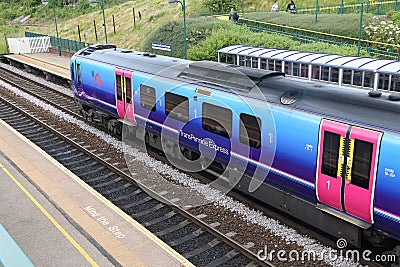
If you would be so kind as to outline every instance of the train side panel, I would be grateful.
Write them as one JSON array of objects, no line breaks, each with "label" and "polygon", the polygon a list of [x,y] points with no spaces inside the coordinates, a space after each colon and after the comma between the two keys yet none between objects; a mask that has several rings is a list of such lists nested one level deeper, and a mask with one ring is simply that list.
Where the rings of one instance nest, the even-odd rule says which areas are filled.
[{"label": "train side panel", "polygon": [[400,238],[399,226],[400,220],[400,160],[398,156],[400,149],[399,138],[398,134],[385,133],[382,139],[380,151],[379,163],[378,168],[376,186],[375,198],[374,215],[376,220],[375,225],[375,229],[382,229],[382,231],[398,239]]},{"label": "train side panel", "polygon": [[83,59],[79,60],[79,56],[77,59],[77,65],[79,61],[81,71],[82,91],[77,97],[83,101],[88,105],[100,108],[102,110],[117,116],[116,106],[115,85],[115,76],[114,72],[115,70],[114,66],[109,64],[105,64],[94,61]]},{"label": "train side panel", "polygon": [[[353,244],[358,244],[361,231],[357,226],[347,223],[338,216],[331,215],[316,208],[315,178],[317,166],[318,142],[321,119],[320,115],[272,104],[269,111],[265,102],[245,97],[236,95],[216,89],[209,95],[196,95],[195,91],[198,85],[184,85],[180,82],[138,71],[133,71],[133,97],[135,114],[137,121],[136,133],[145,130],[154,141],[161,136],[165,129],[168,134],[164,136],[175,146],[179,143],[184,148],[200,154],[200,146],[205,145],[210,153],[216,151],[215,161],[224,167],[231,161],[228,178],[237,171],[244,171],[246,181],[238,185],[239,189],[318,228],[338,237],[345,236]],[[374,202],[374,229],[399,239],[400,204],[400,165],[397,155],[400,150],[399,135],[385,132],[381,143]],[[77,82],[77,69],[75,69],[73,85],[75,97],[87,106],[106,112],[114,118],[119,118],[116,108],[115,77],[115,65],[98,62],[85,57],[75,56],[71,60],[71,64],[80,64],[82,86],[80,92]],[[202,118],[204,103],[227,108],[232,112],[231,135],[227,137],[204,128]],[[239,118],[242,113],[261,118],[261,148],[249,147],[240,140],[241,123]],[[167,92],[186,97],[189,103],[187,123],[175,118],[167,118],[166,111],[167,102],[165,96]],[[141,105],[141,88],[142,84],[155,89],[154,111]],[[258,190],[250,191],[248,186],[253,176],[262,183]],[[210,144],[202,140],[213,140]],[[258,167],[265,171],[256,172]]]},{"label": "train side panel", "polygon": [[319,124],[321,117],[278,107],[274,109],[274,116],[276,124],[276,130],[277,140],[276,153],[273,167],[277,170],[272,172],[275,176],[271,177],[274,184],[279,185],[290,192],[308,201],[315,203],[315,177],[317,153]]}]

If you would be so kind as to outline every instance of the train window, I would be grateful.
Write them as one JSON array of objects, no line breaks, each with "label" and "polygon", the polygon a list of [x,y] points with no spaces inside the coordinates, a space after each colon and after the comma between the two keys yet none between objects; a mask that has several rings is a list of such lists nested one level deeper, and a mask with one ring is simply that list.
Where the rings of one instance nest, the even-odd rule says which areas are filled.
[{"label": "train window", "polygon": [[321,66],[317,66],[313,65],[312,68],[312,79],[319,80],[321,80]]},{"label": "train window", "polygon": [[338,83],[339,77],[339,69],[337,68],[331,68],[331,82],[334,83]]},{"label": "train window", "polygon": [[183,122],[187,122],[189,119],[189,103],[188,98],[177,94],[167,92],[165,95],[165,114],[170,117],[179,120]]},{"label": "train window", "polygon": [[360,71],[354,71],[353,74],[353,82],[352,84],[356,86],[362,86],[362,72]]},{"label": "train window", "polygon": [[273,60],[269,59],[268,62],[268,70],[273,70],[271,71],[275,70],[275,60]]},{"label": "train window", "polygon": [[246,57],[244,56],[239,56],[239,65],[242,66],[246,66]]},{"label": "train window", "polygon": [[309,78],[308,77],[308,73],[309,65],[305,64],[300,64],[301,71],[300,76],[301,77]]},{"label": "train window", "polygon": [[290,75],[291,71],[292,63],[290,62],[286,62],[285,64],[285,68],[284,73]]},{"label": "train window", "polygon": [[396,91],[400,91],[400,76],[395,75],[391,76],[393,77],[392,80],[392,89],[390,90]]},{"label": "train window", "polygon": [[132,89],[131,82],[131,78],[125,77],[126,95],[126,101],[127,103],[131,103]]},{"label": "train window", "polygon": [[370,174],[373,148],[373,144],[368,142],[356,139],[354,145],[353,163],[351,177],[351,183],[355,185],[363,188],[368,190],[369,188]]},{"label": "train window", "polygon": [[252,146],[250,147],[260,148],[261,142],[261,120],[257,117],[242,113],[240,115],[240,142],[247,145]]},{"label": "train window", "polygon": [[300,70],[299,71],[300,66],[300,63],[294,62],[292,64],[292,75],[295,76],[299,76]]},{"label": "train window", "polygon": [[262,58],[261,61],[261,69],[267,69],[267,61],[269,60]]},{"label": "train window", "polygon": [[278,60],[276,60],[275,63],[275,71],[282,71],[282,61]]},{"label": "train window", "polygon": [[252,62],[252,58],[250,57],[244,57],[246,62],[246,67],[251,67]]},{"label": "train window", "polygon": [[81,69],[80,64],[77,64],[77,78],[78,86],[81,86],[82,82],[81,77]]},{"label": "train window", "polygon": [[352,83],[352,77],[353,71],[348,69],[343,69],[343,78],[342,82],[343,84],[347,84],[351,85]]},{"label": "train window", "polygon": [[391,77],[391,75],[389,74],[381,74],[383,73],[379,74],[379,79],[378,88],[384,90],[389,90],[389,81]]},{"label": "train window", "polygon": [[365,72],[364,76],[364,80],[363,87],[368,87],[373,88],[374,73],[369,72]]},{"label": "train window", "polygon": [[72,63],[71,68],[71,80],[74,81],[75,77],[75,65],[76,64]]},{"label": "train window", "polygon": [[323,156],[322,154],[322,166],[321,170],[322,174],[324,174],[334,178],[337,178],[338,165],[339,149],[340,141],[340,136],[339,134],[331,133],[333,132],[324,131]]},{"label": "train window", "polygon": [[202,105],[202,128],[207,131],[229,138],[231,137],[232,127],[232,111],[228,109],[204,102]]},{"label": "train window", "polygon": [[251,58],[252,62],[252,66],[250,67],[254,68],[258,68],[258,58],[257,57],[253,57]]},{"label": "train window", "polygon": [[117,74],[116,75],[116,86],[117,96],[117,100],[123,101],[122,100],[122,76]]},{"label": "train window", "polygon": [[321,76],[320,80],[327,81],[329,81],[330,75],[330,67],[321,67]]},{"label": "train window", "polygon": [[141,107],[150,110],[154,112],[156,111],[156,95],[155,88],[141,84],[140,87],[140,101]]},{"label": "train window", "polygon": [[221,60],[221,62],[224,62],[230,64],[235,64],[235,57],[234,55],[226,54],[225,55],[221,55],[221,59],[225,59],[226,60]]}]

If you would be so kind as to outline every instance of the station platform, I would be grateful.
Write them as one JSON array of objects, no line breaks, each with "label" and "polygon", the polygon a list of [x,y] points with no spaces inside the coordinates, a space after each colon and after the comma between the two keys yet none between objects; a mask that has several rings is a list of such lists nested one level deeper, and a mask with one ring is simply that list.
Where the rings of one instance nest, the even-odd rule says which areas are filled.
[{"label": "station platform", "polygon": [[56,76],[60,77],[64,79],[70,79],[69,64],[70,57],[64,56],[58,56],[58,54],[52,53],[35,53],[31,54],[14,54],[4,55],[4,57],[22,64],[27,65],[33,68],[38,69]]},{"label": "station platform", "polygon": [[[13,253],[25,254],[34,266],[170,266],[193,266],[187,260],[172,249],[134,220],[125,214],[68,170],[0,119],[0,223],[21,250]],[[8,267],[22,266],[5,261],[0,252],[0,266]],[[6,242],[13,242],[6,239],[0,239],[0,247]]]}]

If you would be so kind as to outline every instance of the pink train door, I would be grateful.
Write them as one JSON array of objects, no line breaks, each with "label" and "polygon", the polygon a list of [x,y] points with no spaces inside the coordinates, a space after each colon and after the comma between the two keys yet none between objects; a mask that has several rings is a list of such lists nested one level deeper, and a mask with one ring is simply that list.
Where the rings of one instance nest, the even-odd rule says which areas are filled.
[{"label": "pink train door", "polygon": [[373,223],[373,205],[380,141],[383,133],[331,121],[323,120],[320,129],[320,141],[318,149],[318,161],[316,183],[316,192],[318,200],[322,203],[338,210],[349,214],[369,223]]},{"label": "pink train door", "polygon": [[316,183],[316,193],[318,200],[322,203],[326,204],[339,210],[342,210],[342,186],[344,177],[343,168],[345,148],[345,143],[348,125],[342,124],[335,122],[323,120],[321,124],[319,137],[318,160]]},{"label": "pink train door", "polygon": [[380,144],[382,136],[382,133],[357,127],[352,127],[349,138],[346,179],[344,194],[344,205],[347,213],[359,218],[370,223],[373,223],[373,207],[377,168]]},{"label": "pink train door", "polygon": [[132,92],[132,73],[127,71],[123,71],[118,69],[115,70],[116,99],[118,115],[120,116],[120,118],[128,120],[134,123],[136,122],[134,116],[134,110]]}]

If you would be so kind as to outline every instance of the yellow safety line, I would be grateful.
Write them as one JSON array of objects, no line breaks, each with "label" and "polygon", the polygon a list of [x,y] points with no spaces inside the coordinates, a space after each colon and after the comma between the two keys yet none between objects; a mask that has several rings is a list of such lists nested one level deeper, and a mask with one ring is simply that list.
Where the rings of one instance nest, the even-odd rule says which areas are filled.
[{"label": "yellow safety line", "polygon": [[0,167],[13,181],[27,196],[39,209],[54,225],[67,239],[82,255],[92,266],[96,266],[97,267],[99,266],[87,253],[67,232],[47,211],[29,192],[1,163],[0,162]]}]

